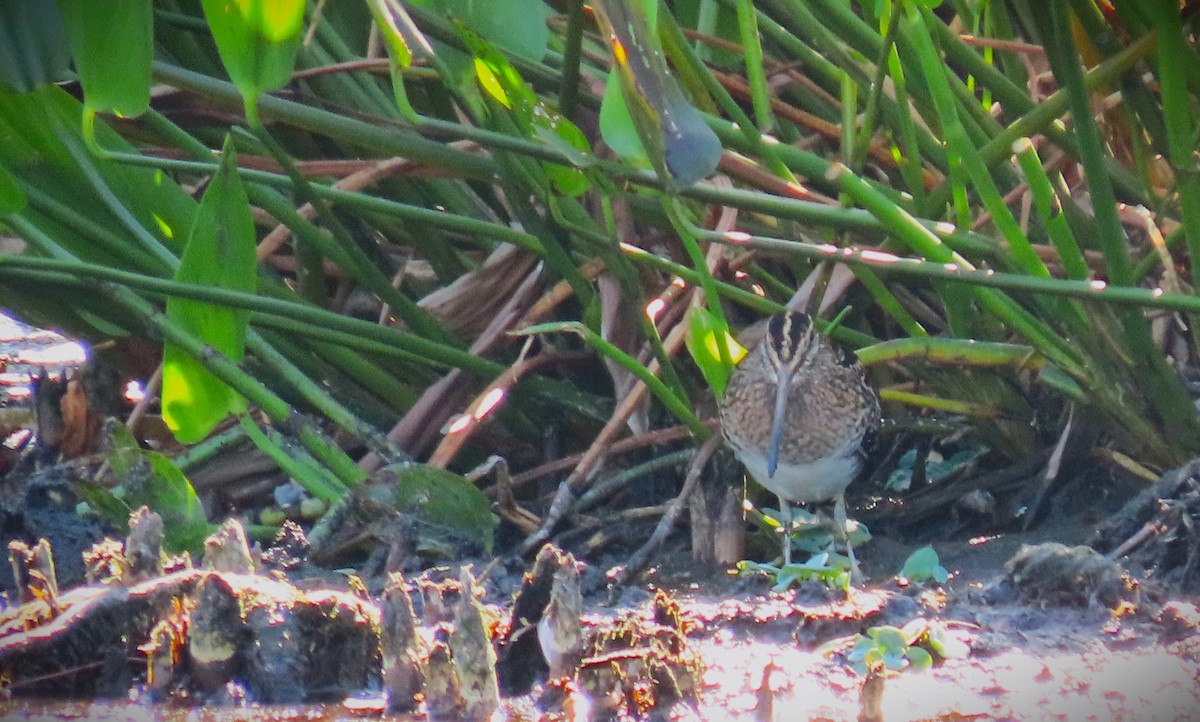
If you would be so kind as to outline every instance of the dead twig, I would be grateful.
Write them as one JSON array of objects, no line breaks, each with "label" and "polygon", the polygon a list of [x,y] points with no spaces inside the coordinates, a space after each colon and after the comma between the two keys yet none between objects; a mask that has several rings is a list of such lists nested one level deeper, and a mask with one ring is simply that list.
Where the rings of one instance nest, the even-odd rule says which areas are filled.
[{"label": "dead twig", "polygon": [[[335,188],[352,191],[374,184],[402,169],[411,162],[406,159],[397,157],[378,161],[365,168],[356,171],[345,177],[334,185]],[[256,248],[256,259],[260,262],[274,254],[292,235],[292,230],[281,222],[277,227],[267,234]],[[306,203],[298,209],[297,213],[306,220],[315,219],[316,212],[312,205]]]},{"label": "dead twig", "polygon": [[[464,382],[465,374],[461,369],[455,369],[426,389],[422,396],[389,433],[387,440],[415,456],[433,439],[467,392],[467,386]],[[468,352],[481,356],[509,338],[507,332],[513,329],[529,304],[541,277],[541,270],[539,265],[528,273],[487,327],[471,345]],[[373,451],[359,462],[360,467],[369,472],[374,471],[384,465],[385,460]]]},{"label": "dead twig", "polygon": [[[626,509],[600,517],[576,515],[572,513],[568,518],[573,524],[572,528],[562,532],[558,539],[565,546],[579,546],[579,555],[589,557],[610,543],[628,540],[628,530],[631,524],[662,517],[666,510],[666,504]],[[575,541],[584,537],[589,537],[581,542]]]},{"label": "dead twig", "polygon": [[1167,531],[1167,527],[1156,517],[1142,526],[1137,532],[1111,551],[1106,556],[1110,559],[1118,559],[1127,555],[1150,540],[1163,534]]},{"label": "dead twig", "polygon": [[[617,441],[609,447],[609,455],[623,454],[640,449],[681,440],[690,437],[692,433],[684,426],[678,426],[655,430]],[[575,454],[554,460],[512,476],[511,487],[515,489],[543,478],[559,473],[577,466],[584,454]],[[711,429],[716,430],[719,424],[717,419],[708,419],[705,424]],[[490,497],[497,497],[497,488],[493,486],[484,490]]]},{"label": "dead twig", "polygon": [[[590,480],[592,474],[601,458],[605,456],[615,437],[625,425],[628,418],[638,406],[648,390],[644,383],[638,383],[619,404],[606,424],[570,475],[559,487],[541,528],[534,534],[528,537],[522,546],[521,553],[525,554],[537,549],[549,538],[554,529],[561,521]],[[666,354],[671,355],[682,345],[687,329],[686,324],[680,323],[673,328],[663,344]],[[651,373],[657,373],[659,366],[656,360],[648,364]]]},{"label": "dead twig", "polygon": [[494,487],[497,497],[497,513],[504,519],[515,526],[524,534],[535,533],[541,520],[534,514],[518,504],[513,493],[512,477],[509,471],[507,461],[499,455],[492,455],[480,466],[465,475],[473,483],[483,476],[494,471],[496,476],[496,483]]},{"label": "dead twig", "polygon": [[692,461],[680,493],[670,504],[652,535],[642,547],[632,555],[616,579],[615,586],[620,587],[642,571],[652,556],[661,546],[674,527],[676,521],[686,507],[689,499],[698,484],[702,471],[722,442],[722,436],[714,434],[700,447]]}]

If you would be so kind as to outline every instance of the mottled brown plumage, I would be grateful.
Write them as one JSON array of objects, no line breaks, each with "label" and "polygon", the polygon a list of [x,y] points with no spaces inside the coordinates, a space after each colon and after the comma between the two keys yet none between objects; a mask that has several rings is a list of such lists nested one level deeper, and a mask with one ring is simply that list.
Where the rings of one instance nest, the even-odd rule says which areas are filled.
[{"label": "mottled brown plumage", "polygon": [[[853,354],[817,332],[809,315],[787,312],[770,318],[764,340],[742,360],[730,379],[721,404],[722,429],[728,444],[756,481],[779,496],[783,528],[791,529],[791,504],[835,501],[835,519],[845,535],[844,491],[862,469],[866,442],[877,430],[881,416],[878,395],[865,378],[863,368]],[[785,563],[790,563],[790,536],[785,533],[783,545]],[[853,564],[854,556],[847,539],[847,548]]]}]

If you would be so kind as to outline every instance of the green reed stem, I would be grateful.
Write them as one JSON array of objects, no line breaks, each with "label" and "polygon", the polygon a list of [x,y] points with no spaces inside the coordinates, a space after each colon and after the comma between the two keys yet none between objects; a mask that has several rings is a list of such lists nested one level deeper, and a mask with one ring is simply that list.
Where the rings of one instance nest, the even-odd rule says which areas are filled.
[{"label": "green reed stem", "polygon": [[1037,210],[1062,263],[1068,279],[1085,280],[1091,277],[1090,269],[1062,209],[1061,201],[1052,184],[1032,142],[1025,137],[1015,142],[1013,150],[1029,187]]},{"label": "green reed stem", "polygon": [[1149,15],[1157,36],[1157,59],[1163,118],[1166,128],[1168,157],[1176,177],[1176,186],[1193,275],[1200,269],[1200,168],[1196,156],[1197,142],[1200,137],[1200,124],[1196,112],[1196,97],[1189,93],[1189,79],[1195,82],[1195,74],[1200,65],[1194,45],[1188,44],[1178,4],[1167,0],[1149,0],[1141,4],[1144,12]]},{"label": "green reed stem", "polygon": [[763,132],[769,131],[775,125],[771,104],[771,93],[767,85],[764,64],[764,56],[757,23],[755,8],[752,0],[736,0],[738,27],[745,61],[746,77],[750,90],[752,102],[758,129]]},{"label": "green reed stem", "polygon": [[578,322],[555,322],[532,326],[515,333],[522,335],[568,332],[577,334],[590,346],[606,357],[616,362],[643,382],[651,393],[656,397],[700,440],[707,439],[711,433],[705,424],[695,416],[689,403],[672,392],[663,381],[654,375],[634,358],[590,329],[585,324]]}]

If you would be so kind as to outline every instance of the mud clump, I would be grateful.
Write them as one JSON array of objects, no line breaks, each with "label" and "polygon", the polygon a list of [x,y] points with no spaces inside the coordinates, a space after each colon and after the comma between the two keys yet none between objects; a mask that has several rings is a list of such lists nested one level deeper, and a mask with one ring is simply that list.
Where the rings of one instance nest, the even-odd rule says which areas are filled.
[{"label": "mud clump", "polygon": [[1124,603],[1136,603],[1139,598],[1138,585],[1117,562],[1107,558],[1088,546],[1068,546],[1058,543],[1046,543],[1034,545],[1025,545],[1006,563],[1004,577],[988,591],[987,600],[994,603],[1017,601],[1043,606],[1066,606],[1091,607],[1099,605],[1113,610]]}]

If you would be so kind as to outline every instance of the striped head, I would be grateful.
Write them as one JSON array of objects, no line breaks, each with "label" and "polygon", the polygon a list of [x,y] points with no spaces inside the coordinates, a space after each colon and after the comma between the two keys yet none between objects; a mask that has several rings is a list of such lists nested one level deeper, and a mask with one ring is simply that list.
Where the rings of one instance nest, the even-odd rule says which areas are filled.
[{"label": "striped head", "polygon": [[813,325],[811,317],[803,313],[786,312],[771,318],[761,345],[765,376],[775,384],[775,395],[772,413],[772,424],[767,459],[767,469],[769,477],[774,477],[777,466],[782,435],[793,379],[814,365],[823,342]]}]

